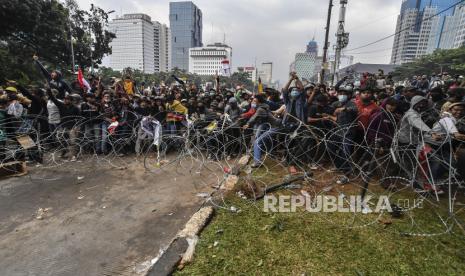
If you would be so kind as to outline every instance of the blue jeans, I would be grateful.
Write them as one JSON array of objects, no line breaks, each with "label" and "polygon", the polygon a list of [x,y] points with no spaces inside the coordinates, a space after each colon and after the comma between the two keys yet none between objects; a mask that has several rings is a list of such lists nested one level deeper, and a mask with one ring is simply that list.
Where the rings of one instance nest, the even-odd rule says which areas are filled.
[{"label": "blue jeans", "polygon": [[277,132],[277,128],[271,128],[261,133],[255,140],[253,146],[253,154],[255,163],[257,163],[261,162],[262,149],[263,151],[267,150],[267,144],[271,144],[270,149],[272,148],[273,138],[273,134],[274,136]]},{"label": "blue jeans", "polygon": [[84,141],[83,145],[87,148],[89,148],[98,152],[102,151],[101,150],[101,126],[98,122],[94,124],[86,124],[84,127]]},{"label": "blue jeans", "polygon": [[[109,136],[108,128],[110,125],[110,123],[106,121],[105,121],[100,124],[101,129],[101,144],[100,149],[103,153],[107,153],[108,152],[108,148]],[[97,145],[97,149],[99,148]]]}]

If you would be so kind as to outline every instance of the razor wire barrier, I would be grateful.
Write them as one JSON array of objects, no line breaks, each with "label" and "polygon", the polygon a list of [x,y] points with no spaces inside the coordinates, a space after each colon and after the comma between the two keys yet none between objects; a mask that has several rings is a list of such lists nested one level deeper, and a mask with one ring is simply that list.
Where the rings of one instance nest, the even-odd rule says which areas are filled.
[{"label": "razor wire barrier", "polygon": [[[214,178],[219,197],[208,197],[208,202],[218,207],[236,211],[223,196],[222,186],[242,155],[249,155],[258,150],[262,153],[261,166],[256,169],[247,164],[239,174],[243,188],[237,194],[252,205],[261,208],[257,193],[259,189],[279,182],[292,165],[303,179],[302,184],[286,184],[283,189],[295,195],[305,192],[313,197],[332,194],[342,198],[350,205],[347,186],[353,187],[351,192],[356,195],[379,197],[381,193],[394,201],[405,195],[416,201],[413,206],[403,207],[393,205],[410,227],[398,233],[405,235],[420,236],[431,236],[449,233],[456,227],[463,232],[463,221],[456,215],[462,213],[465,205],[459,204],[464,192],[464,182],[455,167],[453,137],[445,136],[436,142],[420,133],[418,146],[406,145],[399,142],[399,126],[395,118],[382,109],[380,113],[391,119],[396,131],[391,144],[385,144],[383,135],[375,135],[375,139],[368,139],[368,132],[373,130],[371,125],[359,131],[360,137],[350,136],[348,130],[359,129],[358,119],[349,125],[339,126],[334,122],[330,129],[322,129],[299,121],[291,127],[282,125],[278,127],[266,124],[244,129],[245,120],[232,121],[228,116],[219,114],[210,120],[189,118],[178,123],[160,122],[151,116],[144,116],[129,110],[131,120],[115,124],[102,118],[97,118],[99,123],[92,124],[86,117],[76,116],[60,119],[73,124],[49,128],[46,116],[27,116],[5,120],[0,127],[6,133],[0,148],[2,165],[14,161],[36,161],[44,168],[59,168],[65,164],[78,161],[92,160],[100,164],[118,168],[134,161],[127,157],[137,156],[140,168],[152,173],[201,174],[207,180]],[[418,224],[414,214],[419,204],[426,206],[430,215],[436,217],[441,227],[431,231]],[[344,226],[351,228],[368,227],[379,222],[370,215],[354,212],[347,215]],[[350,168],[350,177],[345,179],[346,175],[335,169],[335,162],[342,162]],[[444,171],[445,177],[437,179],[432,170],[434,166],[440,166]],[[418,189],[422,181],[436,188],[428,192]],[[346,146],[354,147],[350,155],[343,151]],[[268,138],[262,143],[256,143],[266,133]],[[31,181],[48,181],[30,177]],[[440,189],[446,191],[444,195],[439,194]],[[386,213],[380,213],[378,219]]]}]

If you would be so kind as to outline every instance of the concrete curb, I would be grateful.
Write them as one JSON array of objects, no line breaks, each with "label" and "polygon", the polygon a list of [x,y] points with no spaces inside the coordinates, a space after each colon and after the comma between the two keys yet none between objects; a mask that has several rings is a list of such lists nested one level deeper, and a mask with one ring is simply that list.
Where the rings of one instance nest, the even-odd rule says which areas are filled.
[{"label": "concrete curb", "polygon": [[214,214],[214,208],[211,206],[202,207],[202,208],[194,214],[186,224],[183,230],[180,231],[166,249],[156,261],[146,274],[148,276],[170,275],[175,271],[178,264],[182,267],[187,264],[192,260],[193,255],[198,238],[198,235],[208,223]]}]

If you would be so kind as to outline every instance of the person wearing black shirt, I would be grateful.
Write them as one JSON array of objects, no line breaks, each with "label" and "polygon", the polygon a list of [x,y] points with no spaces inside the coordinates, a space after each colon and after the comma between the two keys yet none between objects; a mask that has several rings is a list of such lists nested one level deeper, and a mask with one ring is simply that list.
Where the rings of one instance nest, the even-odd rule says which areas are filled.
[{"label": "person wearing black shirt", "polygon": [[61,155],[63,158],[68,152],[71,157],[71,161],[75,161],[77,152],[77,140],[79,133],[79,128],[77,123],[79,119],[81,114],[79,108],[73,104],[73,100],[71,95],[66,95],[63,102],[58,100],[53,94],[49,88],[47,92],[49,98],[58,108],[60,113],[61,121],[60,128],[63,132],[64,143],[63,148]]},{"label": "person wearing black shirt", "polygon": [[308,120],[309,124],[317,128],[323,132],[321,133],[327,133],[327,131],[334,127],[334,123],[330,117],[334,112],[334,108],[328,104],[328,100],[325,95],[319,94],[314,99],[314,104],[311,105],[309,109],[309,116]]},{"label": "person wearing black shirt", "polygon": [[81,106],[81,113],[84,119],[84,148],[89,148],[90,145],[93,151],[98,151],[98,144],[100,143],[101,135],[100,130],[100,125],[102,121],[99,111],[99,105],[96,101],[94,93],[87,93],[84,98],[85,98],[85,102]]}]

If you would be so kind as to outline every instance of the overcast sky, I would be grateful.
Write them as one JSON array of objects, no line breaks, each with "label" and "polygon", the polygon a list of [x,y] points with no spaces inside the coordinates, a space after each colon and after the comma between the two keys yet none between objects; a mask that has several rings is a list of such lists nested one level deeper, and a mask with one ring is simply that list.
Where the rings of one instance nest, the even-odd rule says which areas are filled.
[{"label": "overcast sky", "polygon": [[[270,61],[274,63],[273,78],[282,81],[287,79],[289,71],[289,66],[297,52],[303,52],[307,44],[315,34],[315,40],[319,43],[320,56],[322,51],[327,12],[329,0],[195,0],[194,3],[203,11],[203,43],[222,42],[226,33],[226,43],[233,47],[233,67],[249,65],[253,65],[256,59],[258,65],[262,62]],[[355,55],[355,62],[372,63],[389,63],[391,54],[393,38],[359,50],[351,51],[349,50],[395,33],[396,18],[399,13],[402,0],[348,0],[346,21],[346,31],[350,33],[350,43],[345,54]],[[92,3],[108,11],[115,10],[112,16],[128,13],[146,13],[153,19],[169,25],[169,1],[157,0],[76,0],[82,9],[88,9]],[[339,12],[339,0],[334,0],[335,5],[332,14],[332,24],[330,32],[331,45],[334,45],[336,28]]]}]

